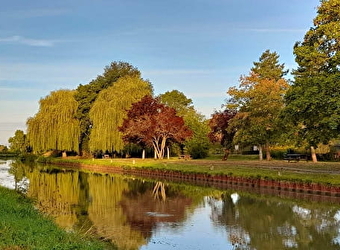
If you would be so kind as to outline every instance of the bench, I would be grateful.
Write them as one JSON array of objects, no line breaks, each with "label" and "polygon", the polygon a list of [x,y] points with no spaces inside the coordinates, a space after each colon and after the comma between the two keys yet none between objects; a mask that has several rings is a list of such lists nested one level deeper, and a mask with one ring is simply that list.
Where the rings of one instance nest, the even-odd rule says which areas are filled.
[{"label": "bench", "polygon": [[191,155],[185,154],[181,155],[180,154],[178,158],[181,159],[187,160],[191,159]]},{"label": "bench", "polygon": [[296,154],[285,154],[284,156],[284,160],[287,160],[289,162],[300,162],[298,161],[303,160],[308,161],[307,157],[308,156],[304,154],[300,154],[294,153]]}]

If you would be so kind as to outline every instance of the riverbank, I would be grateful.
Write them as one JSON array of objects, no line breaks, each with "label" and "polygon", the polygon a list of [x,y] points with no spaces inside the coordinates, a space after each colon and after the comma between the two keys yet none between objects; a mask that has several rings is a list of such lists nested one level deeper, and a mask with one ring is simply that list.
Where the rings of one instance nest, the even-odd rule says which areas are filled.
[{"label": "riverbank", "polygon": [[139,175],[162,178],[163,177],[174,178],[186,180],[194,180],[212,182],[217,182],[252,186],[253,187],[265,187],[283,190],[302,191],[313,192],[323,194],[331,194],[340,195],[340,164],[337,162],[321,162],[317,163],[307,162],[302,162],[290,163],[283,161],[267,161],[231,159],[227,161],[215,160],[180,160],[176,158],[164,160],[142,159],[73,159],[52,158],[48,160],[51,164],[97,172],[118,173]]},{"label": "riverbank", "polygon": [[23,249],[27,250],[32,249],[38,250],[57,249],[79,249],[84,250],[105,249],[105,243],[93,240],[89,237],[76,233],[66,232],[54,224],[52,220],[41,215],[34,207],[31,201],[15,191],[6,188],[0,187],[0,249],[10,249],[19,250]]}]

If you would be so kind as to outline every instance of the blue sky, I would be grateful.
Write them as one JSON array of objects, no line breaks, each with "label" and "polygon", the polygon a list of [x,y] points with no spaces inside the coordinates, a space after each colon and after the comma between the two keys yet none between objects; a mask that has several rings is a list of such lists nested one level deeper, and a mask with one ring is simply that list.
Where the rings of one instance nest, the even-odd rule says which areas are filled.
[{"label": "blue sky", "polygon": [[312,25],[313,19],[316,15],[316,8],[319,4],[319,0],[287,0],[283,1],[263,0],[171,0],[167,1],[145,0],[63,0],[53,1],[45,0],[25,1],[13,0],[1,2],[0,21],[0,144],[7,144],[8,139],[18,129],[25,130],[26,120],[38,111],[38,101],[52,91],[64,88],[73,90],[80,84],[86,84],[98,75],[102,74],[104,67],[114,61],[123,61],[128,62],[140,70],[143,78],[148,79],[152,82],[156,95],[176,88],[192,99],[197,110],[208,117],[215,110],[219,110],[227,97],[226,92],[230,86],[237,86],[239,77],[248,74],[250,69],[267,48],[280,54],[280,62],[285,64],[288,69],[296,68],[292,51],[295,42],[302,40],[305,33]]}]

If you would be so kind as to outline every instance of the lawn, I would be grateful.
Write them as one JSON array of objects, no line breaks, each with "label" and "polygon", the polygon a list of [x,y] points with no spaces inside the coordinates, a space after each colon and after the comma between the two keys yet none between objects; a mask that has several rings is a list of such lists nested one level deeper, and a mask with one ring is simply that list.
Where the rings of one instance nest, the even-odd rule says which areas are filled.
[{"label": "lawn", "polygon": [[56,226],[52,220],[42,215],[34,208],[33,203],[23,196],[15,191],[0,187],[0,249],[17,250],[25,249],[26,250],[31,249],[38,250],[63,249],[67,250],[72,249],[90,250],[99,249],[105,249],[104,243],[92,239],[88,236],[84,236],[80,234],[71,232],[66,232],[62,229]]}]

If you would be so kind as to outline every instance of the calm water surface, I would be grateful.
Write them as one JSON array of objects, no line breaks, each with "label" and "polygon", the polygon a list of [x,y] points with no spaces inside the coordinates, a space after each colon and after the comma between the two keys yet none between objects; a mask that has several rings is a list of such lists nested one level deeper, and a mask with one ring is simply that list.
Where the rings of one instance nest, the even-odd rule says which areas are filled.
[{"label": "calm water surface", "polygon": [[340,202],[336,199],[300,195],[298,200],[288,196],[263,194],[235,189],[206,187],[195,185],[109,174],[94,174],[47,166],[29,166],[18,162],[0,161],[0,185],[19,190],[36,201],[36,206],[43,212],[53,216],[58,224],[67,230],[79,230],[85,234],[90,234],[115,245],[120,249],[143,250],[160,250],[171,249],[190,250],[265,249],[340,249]]}]

